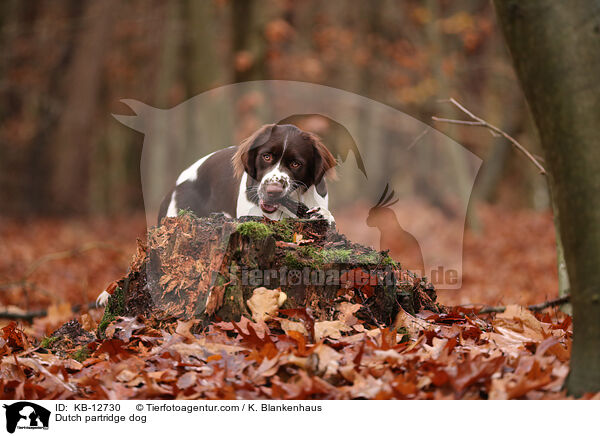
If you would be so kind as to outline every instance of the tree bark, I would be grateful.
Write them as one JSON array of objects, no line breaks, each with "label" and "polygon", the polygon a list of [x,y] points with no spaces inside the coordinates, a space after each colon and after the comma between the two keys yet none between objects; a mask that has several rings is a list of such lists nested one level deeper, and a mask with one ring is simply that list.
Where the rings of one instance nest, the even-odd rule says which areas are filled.
[{"label": "tree bark", "polygon": [[600,137],[597,130],[600,123],[600,55],[600,3],[589,0],[561,1],[531,0],[526,2],[515,0],[495,0],[499,21],[513,58],[515,67],[538,129],[551,177],[552,188],[560,218],[560,231],[571,287],[574,322],[574,332],[570,374],[567,383],[568,391],[575,395],[600,391],[600,276],[597,271],[600,264],[600,209],[597,204],[600,193]]}]

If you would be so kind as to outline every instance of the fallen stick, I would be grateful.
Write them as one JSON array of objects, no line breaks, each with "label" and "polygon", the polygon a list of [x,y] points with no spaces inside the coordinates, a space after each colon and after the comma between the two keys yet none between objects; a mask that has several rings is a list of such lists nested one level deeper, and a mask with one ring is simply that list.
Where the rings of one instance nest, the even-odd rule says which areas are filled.
[{"label": "fallen stick", "polygon": [[[538,312],[550,307],[558,306],[570,302],[570,295],[566,295],[558,298],[541,303],[531,305],[527,306],[527,309],[534,312]],[[506,310],[506,306],[489,306],[481,309],[477,314],[501,313]]]},{"label": "fallen stick", "polygon": [[[33,321],[33,319],[43,317],[47,315],[47,309],[42,309],[44,310],[25,312],[9,312],[11,311],[0,312],[0,319]],[[82,305],[76,305],[72,306],[72,312],[75,313],[79,311],[83,308],[92,309],[97,307],[96,302],[92,302]]]}]

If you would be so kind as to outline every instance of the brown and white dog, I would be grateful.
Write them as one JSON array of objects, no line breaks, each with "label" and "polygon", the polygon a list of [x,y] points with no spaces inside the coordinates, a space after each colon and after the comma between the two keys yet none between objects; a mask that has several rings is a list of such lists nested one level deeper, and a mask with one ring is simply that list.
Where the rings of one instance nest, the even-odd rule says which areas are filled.
[{"label": "brown and white dog", "polygon": [[310,209],[319,209],[314,216],[326,219],[331,223],[335,220],[328,209],[328,196],[324,175],[333,176],[336,159],[316,135],[302,130],[293,125],[281,125],[269,124],[261,127],[238,146],[230,147],[207,155],[182,172],[175,186],[162,202],[159,213],[158,222],[164,217],[175,217],[180,210],[189,210],[198,216],[207,216],[212,213],[222,212],[230,216],[264,216],[273,220],[279,220],[285,217],[296,217],[296,212],[281,204],[284,197],[302,203]]},{"label": "brown and white dog", "polygon": [[[200,159],[180,174],[173,189],[165,197],[159,209],[158,224],[165,217],[175,217],[180,210],[189,210],[199,217],[221,212],[238,218],[244,216],[264,216],[273,220],[279,220],[285,217],[296,217],[296,213],[280,203],[286,197],[296,202],[300,202],[313,211],[312,217],[326,219],[331,223],[335,221],[328,209],[328,197],[325,176],[333,177],[335,173],[336,159],[316,135],[302,130],[293,125],[281,125],[269,124],[261,127],[238,146],[234,146],[214,152]],[[111,294],[104,290],[97,298],[97,305],[105,305]]]}]

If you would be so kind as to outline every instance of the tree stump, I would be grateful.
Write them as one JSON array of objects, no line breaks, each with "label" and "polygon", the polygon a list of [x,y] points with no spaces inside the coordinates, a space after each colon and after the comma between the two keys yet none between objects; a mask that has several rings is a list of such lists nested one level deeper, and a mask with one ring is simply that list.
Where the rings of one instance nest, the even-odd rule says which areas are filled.
[{"label": "tree stump", "polygon": [[290,219],[274,221],[251,217],[234,220],[219,214],[200,219],[189,212],[176,217],[164,219],[161,226],[149,229],[146,245],[138,240],[138,249],[127,276],[118,281],[117,289],[108,301],[100,331],[117,316],[141,316],[158,320],[199,319],[202,326],[216,320],[237,321],[243,316],[252,317],[247,302],[256,288],[280,289],[288,296],[281,309],[309,308],[316,320],[333,320],[338,302],[345,301],[362,304],[357,316],[374,325],[383,326],[391,325],[400,307],[410,313],[426,310],[437,312],[445,310],[437,302],[433,286],[410,271],[405,270],[385,252],[379,252],[347,240],[325,221]]}]

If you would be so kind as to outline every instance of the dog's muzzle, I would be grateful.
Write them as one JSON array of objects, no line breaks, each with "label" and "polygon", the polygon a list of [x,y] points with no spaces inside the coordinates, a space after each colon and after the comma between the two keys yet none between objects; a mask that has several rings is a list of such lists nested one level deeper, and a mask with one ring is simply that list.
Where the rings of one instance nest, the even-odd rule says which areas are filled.
[{"label": "dog's muzzle", "polygon": [[263,211],[267,213],[274,213],[279,207],[279,201],[287,194],[287,190],[290,185],[288,180],[285,176],[275,175],[262,181],[259,191],[260,195],[260,206]]}]

